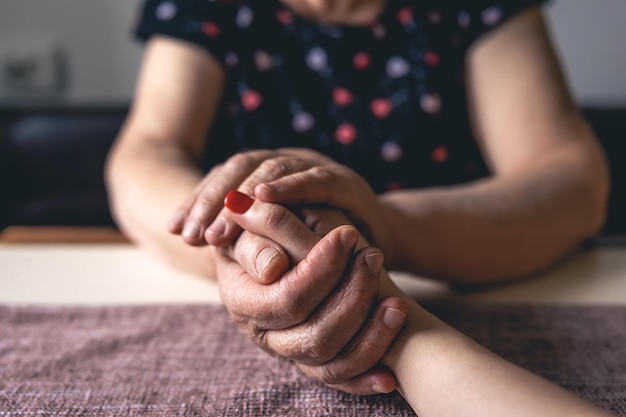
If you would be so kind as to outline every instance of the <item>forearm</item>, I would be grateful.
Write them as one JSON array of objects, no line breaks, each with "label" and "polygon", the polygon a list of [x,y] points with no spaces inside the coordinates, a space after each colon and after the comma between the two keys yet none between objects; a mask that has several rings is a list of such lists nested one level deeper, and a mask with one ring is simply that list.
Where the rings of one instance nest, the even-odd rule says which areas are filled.
[{"label": "forearm", "polygon": [[[464,416],[497,417],[505,415],[513,417],[572,416],[608,416],[609,414],[542,378],[504,360],[450,327],[423,309],[414,301],[404,297],[409,307],[407,326],[383,359],[383,363],[390,368],[397,378],[400,392],[419,416]],[[397,289],[388,290],[392,284],[388,284],[382,291],[388,295],[401,295]]]},{"label": "forearm", "polygon": [[[112,214],[118,225],[129,238],[178,268],[198,275],[214,278],[212,249],[208,247],[197,248],[185,244],[181,238],[170,234],[166,228],[166,223],[178,207],[192,192],[202,178],[202,174],[185,153],[175,146],[148,142],[126,141],[122,136],[108,158],[106,170],[106,180]],[[142,134],[129,130],[121,135]]]},{"label": "forearm", "polygon": [[522,172],[494,177],[460,186],[396,192],[383,195],[381,199],[388,212],[385,217],[390,223],[390,229],[397,238],[391,267],[459,283],[486,283],[527,275],[544,268],[579,246],[584,239],[596,233],[603,223],[608,188],[605,167],[599,162],[598,167],[586,166],[587,162],[576,160],[577,156],[564,153],[537,161]]}]

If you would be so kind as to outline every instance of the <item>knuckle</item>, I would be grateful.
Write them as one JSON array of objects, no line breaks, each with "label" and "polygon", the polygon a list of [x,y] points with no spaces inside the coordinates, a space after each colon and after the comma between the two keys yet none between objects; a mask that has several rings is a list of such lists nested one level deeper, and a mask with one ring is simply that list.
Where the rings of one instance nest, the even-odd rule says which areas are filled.
[{"label": "knuckle", "polygon": [[265,160],[260,166],[259,172],[259,176],[266,180],[270,180],[284,176],[286,173],[290,172],[291,168],[290,159],[283,157],[278,157]]},{"label": "knuckle", "polygon": [[272,150],[263,149],[259,150],[250,150],[237,153],[230,157],[226,162],[231,168],[239,171],[244,170],[250,172],[255,169],[264,161],[275,157],[278,153]]},{"label": "knuckle", "polygon": [[209,171],[205,178],[207,177],[216,175],[224,168],[225,162],[220,162],[216,164],[209,170]]},{"label": "knuckle", "polygon": [[373,334],[361,341],[354,353],[355,357],[359,358],[360,363],[366,363],[368,366],[375,363],[381,359],[393,340],[393,338],[386,334]]},{"label": "knuckle", "polygon": [[232,156],[225,162],[225,166],[230,169],[234,169],[238,170],[243,169],[248,169],[255,164],[255,154],[251,152],[241,152],[243,153],[238,153]]},{"label": "knuckle", "polygon": [[308,312],[303,307],[303,301],[298,297],[284,297],[277,305],[279,311],[280,319],[287,327],[295,326],[305,321],[308,316]]},{"label": "knuckle", "polygon": [[189,214],[189,219],[204,226],[208,226],[209,220],[210,215],[211,217],[212,206],[212,202],[208,200],[204,200],[198,199],[194,205]]},{"label": "knuckle", "polygon": [[333,359],[335,355],[321,343],[313,339],[306,331],[300,330],[297,335],[291,332],[281,343],[270,347],[275,351],[280,352],[281,356],[285,359],[305,364],[309,366],[319,366]]},{"label": "knuckle", "polygon": [[[232,319],[240,327],[252,331],[257,331],[264,330],[261,319],[265,313],[262,306],[242,295],[242,292],[238,290],[240,280],[236,279],[230,283],[220,283],[220,294],[227,310]],[[244,276],[246,272],[241,272],[239,275]],[[225,288],[227,286],[230,288]]]},{"label": "knuckle", "polygon": [[207,207],[222,201],[224,197],[217,188],[211,187],[206,187],[201,193],[198,197],[196,201],[196,205],[203,205]]},{"label": "knuckle", "polygon": [[318,165],[313,167],[310,170],[310,174],[314,177],[323,182],[329,182],[333,180],[335,176],[335,174],[330,170],[329,170],[327,166],[322,166]]},{"label": "knuckle", "polygon": [[229,310],[230,315],[233,320],[238,327],[254,341],[257,345],[262,346],[262,342],[265,340],[263,335],[266,329],[262,326],[260,324],[254,315],[247,312],[237,311],[233,310]]},{"label": "knuckle", "polygon": [[276,353],[272,350],[268,344],[268,334],[267,330],[255,329],[250,329],[248,333],[252,341],[259,347],[265,351],[275,355]]},{"label": "knuckle", "polygon": [[[234,303],[237,318],[247,323],[257,329],[287,329],[291,327],[296,326],[303,322],[308,316],[297,303],[291,300],[281,291],[275,288],[272,292],[261,298],[256,297],[252,300],[240,298]],[[238,292],[235,288],[234,292]]]},{"label": "knuckle", "polygon": [[267,226],[271,228],[276,228],[280,227],[282,223],[286,221],[288,214],[287,209],[281,206],[277,205],[273,205],[267,213],[266,222]]},{"label": "knuckle", "polygon": [[307,347],[307,351],[305,353],[309,358],[313,364],[323,364],[328,362],[335,358],[337,352],[330,346],[325,344],[320,340],[312,340],[312,343]]},{"label": "knuckle", "polygon": [[373,279],[360,279],[356,281],[360,287],[356,291],[357,302],[355,311],[369,312],[375,305],[378,294],[379,284],[377,280]]},{"label": "knuckle", "polygon": [[318,374],[320,380],[324,383],[328,385],[335,385],[340,384],[348,380],[342,375],[343,373],[339,366],[335,365],[335,364],[331,362],[320,366]]}]

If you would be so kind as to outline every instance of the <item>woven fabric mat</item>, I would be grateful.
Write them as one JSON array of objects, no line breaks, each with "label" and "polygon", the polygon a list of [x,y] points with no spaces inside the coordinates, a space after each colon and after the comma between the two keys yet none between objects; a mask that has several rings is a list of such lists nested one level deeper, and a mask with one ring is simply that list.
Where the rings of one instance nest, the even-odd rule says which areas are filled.
[{"label": "woven fabric mat", "polygon": [[[248,341],[231,322],[224,308],[217,305],[195,306],[88,307],[0,306],[0,416],[276,416],[415,416],[398,394],[360,397],[337,392],[305,377],[288,364],[271,358]],[[443,319],[502,356],[571,390],[620,416],[626,416],[626,307],[585,307],[470,305],[435,304],[427,306]]]}]

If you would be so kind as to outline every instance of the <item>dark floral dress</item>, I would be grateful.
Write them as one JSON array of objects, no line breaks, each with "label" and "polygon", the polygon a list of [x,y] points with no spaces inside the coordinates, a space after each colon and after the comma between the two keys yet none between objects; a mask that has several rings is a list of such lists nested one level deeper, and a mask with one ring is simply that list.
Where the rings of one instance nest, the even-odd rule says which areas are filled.
[{"label": "dark floral dress", "polygon": [[301,17],[278,0],[146,0],[135,34],[143,40],[157,34],[173,37],[199,46],[213,55],[224,67],[227,79],[220,107],[208,137],[206,169],[240,150],[257,148],[304,147],[315,149],[354,169],[366,178],[377,193],[387,190],[459,183],[489,175],[470,129],[465,88],[465,57],[469,47],[479,38],[521,11],[540,4],[542,0],[388,0],[379,18],[366,27],[321,25]]}]

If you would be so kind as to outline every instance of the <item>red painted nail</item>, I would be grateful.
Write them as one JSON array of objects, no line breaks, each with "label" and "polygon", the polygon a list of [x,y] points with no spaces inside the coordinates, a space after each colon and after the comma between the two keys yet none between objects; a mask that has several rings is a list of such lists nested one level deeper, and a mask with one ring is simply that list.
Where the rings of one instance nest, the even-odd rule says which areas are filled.
[{"label": "red painted nail", "polygon": [[254,201],[252,198],[247,195],[235,190],[228,192],[225,198],[224,203],[225,207],[236,213],[241,214],[245,213],[252,205]]}]

